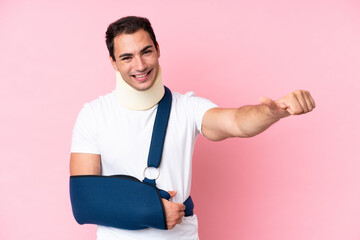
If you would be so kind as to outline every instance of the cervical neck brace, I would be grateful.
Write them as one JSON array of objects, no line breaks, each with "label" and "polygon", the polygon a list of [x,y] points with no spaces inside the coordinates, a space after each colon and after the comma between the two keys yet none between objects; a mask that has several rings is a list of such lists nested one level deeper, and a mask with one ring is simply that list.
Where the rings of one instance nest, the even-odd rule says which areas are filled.
[{"label": "cervical neck brace", "polygon": [[161,68],[159,66],[159,71],[157,75],[154,83],[151,88],[144,91],[140,91],[133,88],[127,83],[123,79],[119,71],[116,71],[116,87],[114,91],[116,98],[121,105],[126,108],[132,110],[145,110],[149,109],[157,104],[161,99],[164,95],[165,92],[164,87],[162,80]]}]

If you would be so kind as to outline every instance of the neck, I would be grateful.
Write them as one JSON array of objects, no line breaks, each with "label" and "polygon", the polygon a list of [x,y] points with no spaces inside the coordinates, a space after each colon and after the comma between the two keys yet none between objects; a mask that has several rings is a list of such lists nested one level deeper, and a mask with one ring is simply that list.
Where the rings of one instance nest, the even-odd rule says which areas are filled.
[{"label": "neck", "polygon": [[115,97],[120,104],[124,107],[131,110],[146,110],[151,108],[157,104],[162,98],[165,92],[163,82],[162,84],[161,68],[159,68],[159,71],[156,77],[154,84],[149,89],[142,91],[137,90],[133,88],[127,83],[123,79],[120,72],[116,71],[116,87],[114,91]]}]

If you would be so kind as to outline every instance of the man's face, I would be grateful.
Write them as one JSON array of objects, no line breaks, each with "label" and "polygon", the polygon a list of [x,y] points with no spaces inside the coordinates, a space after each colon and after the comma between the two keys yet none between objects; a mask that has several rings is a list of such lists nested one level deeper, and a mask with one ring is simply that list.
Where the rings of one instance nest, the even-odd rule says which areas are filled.
[{"label": "man's face", "polygon": [[157,51],[148,33],[142,29],[132,34],[121,34],[114,38],[114,54],[116,61],[115,61],[110,57],[111,62],[115,70],[119,71],[123,79],[132,87],[137,90],[143,91],[151,88],[155,80],[159,70],[159,64],[158,59],[160,55],[159,47]]}]

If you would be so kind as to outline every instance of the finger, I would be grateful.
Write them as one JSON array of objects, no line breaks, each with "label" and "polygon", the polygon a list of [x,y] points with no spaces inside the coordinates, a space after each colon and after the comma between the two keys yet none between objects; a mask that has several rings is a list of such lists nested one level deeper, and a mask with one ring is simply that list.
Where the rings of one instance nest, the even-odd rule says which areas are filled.
[{"label": "finger", "polygon": [[170,198],[173,198],[177,193],[177,191],[168,191],[169,195],[170,193]]},{"label": "finger", "polygon": [[179,203],[178,205],[179,207],[179,211],[185,211],[186,208],[184,204]]},{"label": "finger", "polygon": [[313,108],[317,107],[316,106],[315,102],[310,93],[310,92],[307,91],[308,97],[309,95],[309,100],[311,101],[312,105]]},{"label": "finger", "polygon": [[314,108],[310,99],[309,92],[305,91],[305,95],[306,95],[305,99],[308,109],[308,111],[312,111],[313,109]]},{"label": "finger", "polygon": [[290,114],[294,115],[299,114],[303,112],[303,108],[300,101],[299,100],[296,95],[296,93],[292,93],[294,94],[291,94],[290,99],[291,97],[289,104],[290,107],[287,109]]},{"label": "finger", "polygon": [[286,110],[289,114],[294,115],[295,113],[291,108],[292,107],[287,108]]},{"label": "finger", "polygon": [[283,102],[279,99],[280,100],[276,100],[275,102],[277,106],[285,110],[285,109],[289,107],[290,106],[285,105],[287,104]]},{"label": "finger", "polygon": [[177,224],[180,224],[182,222],[183,218],[183,216],[182,216],[177,220]]},{"label": "finger", "polygon": [[280,110],[285,110],[289,107],[280,99],[275,101],[269,98],[265,97],[260,97],[259,100],[261,104],[266,106],[271,112],[275,112],[276,113]]},{"label": "finger", "polygon": [[296,96],[297,99],[301,106],[302,110],[300,113],[305,113],[309,111],[308,106],[307,108],[307,103],[306,103],[304,91],[300,91]]}]

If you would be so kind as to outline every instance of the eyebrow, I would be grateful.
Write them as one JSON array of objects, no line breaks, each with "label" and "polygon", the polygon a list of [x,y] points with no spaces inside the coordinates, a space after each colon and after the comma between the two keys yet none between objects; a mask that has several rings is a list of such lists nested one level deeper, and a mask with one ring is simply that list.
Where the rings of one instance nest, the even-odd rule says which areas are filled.
[{"label": "eyebrow", "polygon": [[[120,55],[119,58],[128,57],[133,56],[133,54],[129,53],[124,53]],[[148,49],[153,47],[153,45],[148,45],[144,47],[140,52],[142,53],[146,51]]]}]

